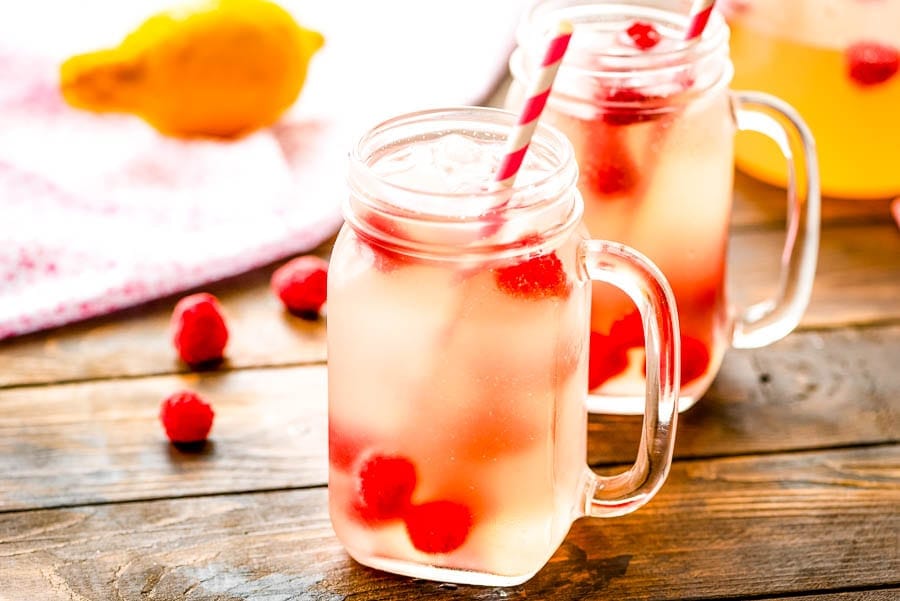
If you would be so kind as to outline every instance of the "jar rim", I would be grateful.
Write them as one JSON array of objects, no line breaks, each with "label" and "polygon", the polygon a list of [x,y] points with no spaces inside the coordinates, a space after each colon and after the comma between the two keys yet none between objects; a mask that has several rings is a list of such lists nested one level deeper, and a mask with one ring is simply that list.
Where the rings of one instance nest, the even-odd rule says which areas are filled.
[{"label": "jar rim", "polygon": [[[397,184],[387,176],[376,173],[372,166],[372,157],[386,147],[385,138],[396,144],[398,135],[412,143],[423,140],[424,133],[430,130],[434,135],[459,131],[473,132],[481,126],[484,131],[509,132],[518,120],[518,115],[498,108],[461,106],[430,109],[403,114],[381,122],[368,130],[353,146],[349,154],[349,183],[352,190],[380,208],[426,220],[432,219],[462,221],[483,219],[484,215],[465,215],[442,213],[430,213],[424,210],[414,211],[389,201],[390,195],[420,196],[459,204],[467,199],[496,199],[498,205],[505,199],[518,199],[503,210],[514,212],[527,211],[554,200],[566,189],[576,185],[578,170],[571,143],[561,131],[544,123],[539,123],[532,139],[531,148],[540,147],[554,158],[553,167],[535,180],[509,188],[469,192],[440,192]],[[377,189],[381,194],[371,194],[372,189]]]},{"label": "jar rim", "polygon": [[529,248],[554,240],[575,228],[580,221],[583,205],[577,189],[578,169],[571,143],[557,128],[539,123],[528,149],[550,165],[547,171],[532,181],[508,189],[441,193],[399,185],[375,169],[378,159],[397,149],[453,133],[459,133],[491,142],[504,142],[518,121],[518,115],[505,110],[483,107],[450,107],[425,110],[401,115],[378,124],[363,135],[349,153],[348,183],[350,191],[344,206],[345,220],[358,234],[403,253],[431,257],[525,252]]},{"label": "jar rim", "polygon": [[567,58],[560,67],[561,75],[598,78],[621,78],[624,73],[645,72],[663,72],[677,69],[705,58],[723,49],[727,50],[730,31],[720,11],[713,11],[706,28],[700,37],[661,50],[655,49],[645,52],[597,52],[592,46],[591,53],[603,58],[603,68],[593,68],[576,64],[570,59],[578,54],[578,41],[579,26],[583,27],[605,17],[615,16],[624,21],[648,20],[653,23],[664,24],[677,31],[686,32],[690,21],[688,15],[661,6],[658,0],[632,0],[627,3],[620,0],[607,1],[597,0],[542,0],[534,4],[523,16],[516,32],[516,38],[519,48],[541,48],[548,31],[564,18],[573,23],[575,31]]}]

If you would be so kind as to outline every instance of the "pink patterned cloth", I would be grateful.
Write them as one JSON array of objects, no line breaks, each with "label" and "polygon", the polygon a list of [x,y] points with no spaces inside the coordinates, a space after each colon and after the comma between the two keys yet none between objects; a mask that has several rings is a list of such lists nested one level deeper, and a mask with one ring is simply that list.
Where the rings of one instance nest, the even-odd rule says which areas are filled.
[{"label": "pink patterned cloth", "polygon": [[[33,44],[42,9],[58,11],[62,3],[36,0],[27,14],[0,7],[0,39],[10,46],[0,50],[0,339],[100,315],[195,287],[313,248],[333,234],[341,223],[340,204],[345,192],[346,154],[355,138],[376,121],[405,111],[432,106],[472,103],[484,97],[501,75],[521,6],[517,0],[430,2],[395,0],[380,2],[284,2],[303,23],[326,34],[326,48],[313,59],[307,84],[297,105],[278,125],[235,142],[183,141],[161,136],[137,118],[125,115],[97,115],[68,108],[56,91],[59,58],[86,48],[84,39],[46,49]],[[114,15],[115,31],[125,31],[151,12],[146,1],[140,15]],[[110,0],[111,9],[124,4]],[[53,21],[67,23],[65,14]]]}]

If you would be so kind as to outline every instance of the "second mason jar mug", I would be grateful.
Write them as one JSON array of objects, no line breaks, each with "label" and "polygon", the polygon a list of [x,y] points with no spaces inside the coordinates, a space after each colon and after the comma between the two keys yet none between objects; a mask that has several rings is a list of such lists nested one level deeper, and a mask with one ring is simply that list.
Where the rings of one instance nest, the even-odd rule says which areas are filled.
[{"label": "second mason jar mug", "polygon": [[[728,91],[733,72],[728,52],[728,28],[719,13],[714,13],[702,37],[684,42],[688,18],[677,10],[683,3],[661,0],[638,0],[628,3],[598,0],[544,0],[529,11],[518,33],[518,46],[509,63],[514,80],[508,96],[509,106],[518,106],[540,53],[545,32],[563,18],[574,23],[574,34],[542,118],[561,129],[573,142],[581,174],[578,186],[585,201],[584,221],[591,235],[627,244],[645,254],[660,267],[674,290],[681,324],[681,411],[691,407],[710,386],[727,347],[750,348],[767,345],[789,333],[798,323],[810,297],[818,249],[820,200],[814,143],[805,125],[792,108],[773,97],[758,93]],[[743,309],[729,304],[725,285],[728,230],[733,190],[734,138],[738,130],[753,130],[774,139],[786,159],[789,173],[787,233],[779,288],[772,298]],[[643,407],[644,353],[639,314],[626,296],[600,283],[595,285],[591,325],[590,371],[591,410],[606,413],[640,413]]]},{"label": "second mason jar mug", "polygon": [[[346,222],[335,243],[328,278],[329,509],[336,534],[351,556],[367,566],[416,577],[471,584],[510,585],[526,581],[543,566],[563,540],[573,520],[583,516],[613,517],[631,512],[650,500],[664,480],[671,461],[677,413],[678,373],[678,328],[671,289],[651,262],[620,244],[584,239],[580,225],[583,202],[576,187],[577,169],[570,143],[555,129],[539,125],[514,188],[496,191],[490,185],[517,115],[493,109],[462,108],[415,113],[384,122],[365,135],[351,153]],[[588,322],[592,279],[616,286],[636,303],[647,338],[647,378],[644,426],[635,464],[623,473],[603,478],[585,465]]]}]

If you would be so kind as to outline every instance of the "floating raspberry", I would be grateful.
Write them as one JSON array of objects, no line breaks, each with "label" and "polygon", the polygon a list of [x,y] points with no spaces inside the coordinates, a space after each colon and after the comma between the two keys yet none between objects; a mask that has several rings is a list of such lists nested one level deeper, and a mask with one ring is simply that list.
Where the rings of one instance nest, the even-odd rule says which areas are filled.
[{"label": "floating raspberry", "polygon": [[525,299],[538,300],[553,298],[565,299],[568,295],[570,290],[570,285],[562,263],[555,252],[537,256],[512,265],[495,269],[495,280],[499,289],[512,296]]},{"label": "floating raspberry", "polygon": [[719,6],[724,15],[728,18],[747,12],[751,5],[753,0],[720,0]]},{"label": "floating raspberry", "polygon": [[627,34],[637,48],[645,51],[654,48],[661,40],[661,35],[652,24],[646,22],[638,21],[630,26],[626,31]]},{"label": "floating raspberry", "polygon": [[357,508],[362,516],[368,521],[379,521],[401,517],[409,505],[417,480],[415,467],[409,459],[400,456],[374,455],[365,461],[358,472],[357,489],[359,500]]},{"label": "floating raspberry", "polygon": [[434,501],[425,504],[413,506],[407,511],[405,518],[406,529],[415,548],[426,553],[448,553],[462,546],[468,536],[473,524],[473,517],[469,508],[462,504],[450,501]]},{"label": "floating raspberry", "polygon": [[865,87],[879,85],[891,79],[900,69],[900,53],[896,48],[876,42],[859,42],[847,48],[845,54],[849,77],[858,84]]},{"label": "floating raspberry", "polygon": [[617,346],[624,348],[640,347],[644,347],[644,335],[642,318],[639,311],[635,310],[613,323],[609,336]]},{"label": "floating raspberry", "polygon": [[[609,336],[591,332],[591,349],[589,373],[589,379],[599,382],[597,386],[610,377],[621,372],[627,364],[626,351],[631,348],[641,348],[645,344],[640,313],[636,310],[615,322],[611,327]],[[710,359],[709,348],[700,340],[691,336],[681,335],[681,376],[680,381],[683,386],[706,374]],[[618,371],[614,371],[621,363],[624,356],[626,364]],[[596,387],[588,385],[590,390]],[[646,376],[646,365],[643,372]],[[600,362],[606,360],[606,365]]]},{"label": "floating raspberry", "polygon": [[710,359],[710,352],[706,345],[698,339],[683,335],[681,337],[681,376],[680,380],[682,387],[706,374]]},{"label": "floating raspberry", "polygon": [[[710,359],[710,355],[709,350],[703,342],[692,337],[681,335],[681,369],[680,384],[682,387],[701,377],[706,373]],[[643,372],[646,377],[646,363],[643,368]]]},{"label": "floating raspberry", "polygon": [[373,252],[373,265],[375,269],[382,273],[390,273],[412,263],[413,259],[409,256],[390,249],[376,242],[367,240],[362,242]]},{"label": "floating raspberry", "polygon": [[625,142],[625,132],[619,128],[609,126],[600,120],[587,124],[585,144],[580,161],[580,186],[595,195],[603,197],[624,195],[633,191],[639,183],[638,170],[631,157]]},{"label": "floating raspberry", "polygon": [[612,125],[626,125],[658,119],[658,114],[648,112],[644,104],[653,98],[633,88],[616,88],[607,91],[606,95],[600,100],[604,111],[602,115],[603,121]]},{"label": "floating raspberry", "polygon": [[160,419],[165,429],[167,437],[174,443],[194,443],[206,440],[213,423],[214,413],[210,405],[195,393],[188,391],[181,391],[166,398],[161,405],[160,414]]},{"label": "floating raspberry", "polygon": [[329,416],[328,429],[329,461],[332,467],[344,470],[349,470],[369,443],[370,438],[358,432],[349,430],[345,427],[339,426],[335,420]]},{"label": "floating raspberry", "polygon": [[[412,257],[390,249],[380,241],[367,235],[360,235],[359,241],[370,249],[374,256],[373,264],[376,269],[383,273],[390,273],[413,262]],[[404,237],[404,232],[398,223],[384,216],[375,213],[366,216],[365,221],[368,226],[380,234],[390,237]]]},{"label": "floating raspberry", "polygon": [[171,320],[171,328],[173,332],[173,343],[181,359],[190,366],[197,366],[222,359],[229,335],[227,327],[218,300],[212,294],[199,293],[182,298],[175,306]]},{"label": "floating raspberry", "polygon": [[619,375],[627,369],[628,365],[627,348],[616,345],[610,337],[596,332],[590,332],[590,345],[588,367],[588,390],[593,390],[601,386],[613,377]]},{"label": "floating raspberry", "polygon": [[327,277],[328,263],[319,257],[309,255],[296,258],[283,265],[274,272],[271,278],[271,288],[290,312],[299,316],[308,317],[316,316],[325,302],[327,295]]}]

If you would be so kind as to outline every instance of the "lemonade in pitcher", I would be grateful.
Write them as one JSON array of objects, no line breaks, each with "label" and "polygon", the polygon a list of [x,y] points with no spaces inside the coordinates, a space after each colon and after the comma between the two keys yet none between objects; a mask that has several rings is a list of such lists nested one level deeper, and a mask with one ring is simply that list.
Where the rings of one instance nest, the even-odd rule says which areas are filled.
[{"label": "lemonade in pitcher", "polygon": [[[797,108],[812,129],[819,150],[823,194],[851,198],[879,198],[900,194],[900,72],[900,0],[721,0],[720,4],[732,29],[731,53],[735,68],[734,86],[738,88],[764,90],[785,99]],[[757,136],[744,135],[737,139],[737,163],[740,168],[765,181],[783,186],[786,180],[784,161],[775,146]]]}]

